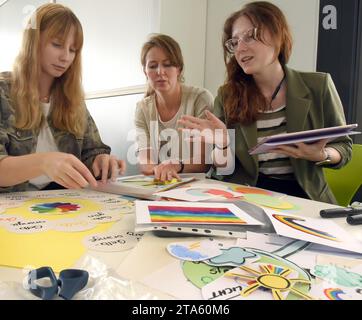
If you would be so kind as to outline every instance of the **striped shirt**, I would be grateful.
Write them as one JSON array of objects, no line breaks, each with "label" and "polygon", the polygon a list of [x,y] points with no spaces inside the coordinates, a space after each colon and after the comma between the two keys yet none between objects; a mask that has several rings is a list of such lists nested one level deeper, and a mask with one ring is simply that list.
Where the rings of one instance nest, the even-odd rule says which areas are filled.
[{"label": "striped shirt", "polygon": [[[260,172],[270,177],[279,179],[288,180],[293,180],[295,179],[292,166],[289,157],[281,154],[271,153],[264,154],[258,154],[259,168],[259,172]],[[279,134],[286,133],[286,106],[283,106],[275,110],[260,113],[257,121],[257,133],[258,143],[265,137],[274,135]]]}]

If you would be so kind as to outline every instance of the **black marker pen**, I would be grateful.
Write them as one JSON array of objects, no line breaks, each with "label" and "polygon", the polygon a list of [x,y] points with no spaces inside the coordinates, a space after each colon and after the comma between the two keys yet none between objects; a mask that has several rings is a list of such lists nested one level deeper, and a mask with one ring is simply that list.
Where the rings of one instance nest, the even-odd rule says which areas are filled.
[{"label": "black marker pen", "polygon": [[362,214],[362,208],[354,208],[348,207],[346,208],[326,209],[320,211],[320,216],[323,218],[341,218],[353,215],[357,215]]},{"label": "black marker pen", "polygon": [[347,217],[347,223],[353,225],[358,225],[362,224],[362,214],[358,214],[356,215],[352,215]]}]

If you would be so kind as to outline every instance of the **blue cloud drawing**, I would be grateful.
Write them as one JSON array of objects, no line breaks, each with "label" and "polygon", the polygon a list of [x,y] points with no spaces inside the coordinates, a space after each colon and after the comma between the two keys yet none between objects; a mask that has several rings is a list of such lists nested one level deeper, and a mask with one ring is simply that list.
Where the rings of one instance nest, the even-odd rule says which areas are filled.
[{"label": "blue cloud drawing", "polygon": [[223,253],[220,255],[209,260],[210,264],[221,265],[226,265],[230,264],[237,265],[241,265],[245,264],[246,260],[247,259],[251,258],[255,258],[259,257],[255,254],[243,248],[233,247],[232,248],[226,249],[220,249]]},{"label": "blue cloud drawing", "polygon": [[190,250],[190,249],[184,246],[178,245],[172,245],[170,248],[170,252],[177,257],[184,260],[200,261],[210,258],[207,256],[203,255],[199,252],[194,250]]}]

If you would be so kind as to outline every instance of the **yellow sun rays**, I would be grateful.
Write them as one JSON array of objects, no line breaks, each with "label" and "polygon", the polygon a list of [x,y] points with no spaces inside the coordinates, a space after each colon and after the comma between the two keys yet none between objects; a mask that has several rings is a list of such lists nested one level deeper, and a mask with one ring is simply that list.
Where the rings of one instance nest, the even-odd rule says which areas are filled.
[{"label": "yellow sun rays", "polygon": [[224,275],[231,277],[247,281],[248,285],[245,289],[242,290],[240,294],[244,297],[248,296],[258,289],[263,288],[271,290],[273,298],[276,300],[284,300],[290,292],[306,300],[313,300],[312,297],[293,287],[298,283],[310,285],[312,283],[308,280],[299,278],[287,278],[293,271],[290,269],[273,265],[259,264],[260,271],[254,269],[247,266],[240,266],[239,269],[240,269],[250,274],[251,275],[246,275],[232,272],[228,272]]}]

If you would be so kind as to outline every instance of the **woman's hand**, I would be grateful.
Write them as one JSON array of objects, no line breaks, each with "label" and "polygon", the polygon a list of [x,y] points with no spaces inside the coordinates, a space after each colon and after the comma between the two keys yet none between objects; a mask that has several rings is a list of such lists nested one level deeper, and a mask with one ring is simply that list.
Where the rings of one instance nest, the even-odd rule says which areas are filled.
[{"label": "woman's hand", "polygon": [[[227,131],[226,125],[218,118],[213,114],[207,110],[205,111],[206,119],[202,119],[186,115],[181,117],[178,123],[183,126],[187,129],[193,130],[194,137],[191,137],[191,139],[199,138],[206,143],[211,144],[215,144],[221,147],[227,146],[229,142],[229,137]],[[199,133],[195,136],[195,132]]]},{"label": "woman's hand", "polygon": [[41,165],[43,173],[49,177],[53,181],[69,189],[75,189],[84,188],[91,184],[92,188],[97,186],[97,182],[92,174],[88,169],[78,158],[71,154],[58,152],[53,152],[49,153],[44,153]]},{"label": "woman's hand", "polygon": [[167,160],[154,167],[153,172],[154,170],[154,178],[159,181],[163,182],[168,181],[170,181],[175,178],[179,180],[181,180],[180,175],[179,177],[178,173],[181,169],[181,165],[179,161],[177,160]]},{"label": "woman's hand", "polygon": [[150,176],[154,174],[154,168],[157,166],[154,164],[140,164],[139,167],[140,170],[143,175]]},{"label": "woman's hand", "polygon": [[111,171],[111,180],[114,182],[119,174],[124,174],[126,168],[126,164],[124,160],[118,160],[115,156],[107,154],[98,154],[93,162],[92,169],[95,177],[99,177],[101,174],[101,179],[102,183],[106,183],[108,178],[109,171]]},{"label": "woman's hand", "polygon": [[270,153],[276,153],[281,154],[297,159],[302,159],[314,162],[322,161],[326,159],[326,154],[325,147],[328,141],[328,140],[324,139],[312,144],[298,143],[291,145],[282,145],[273,150],[270,151]]}]

